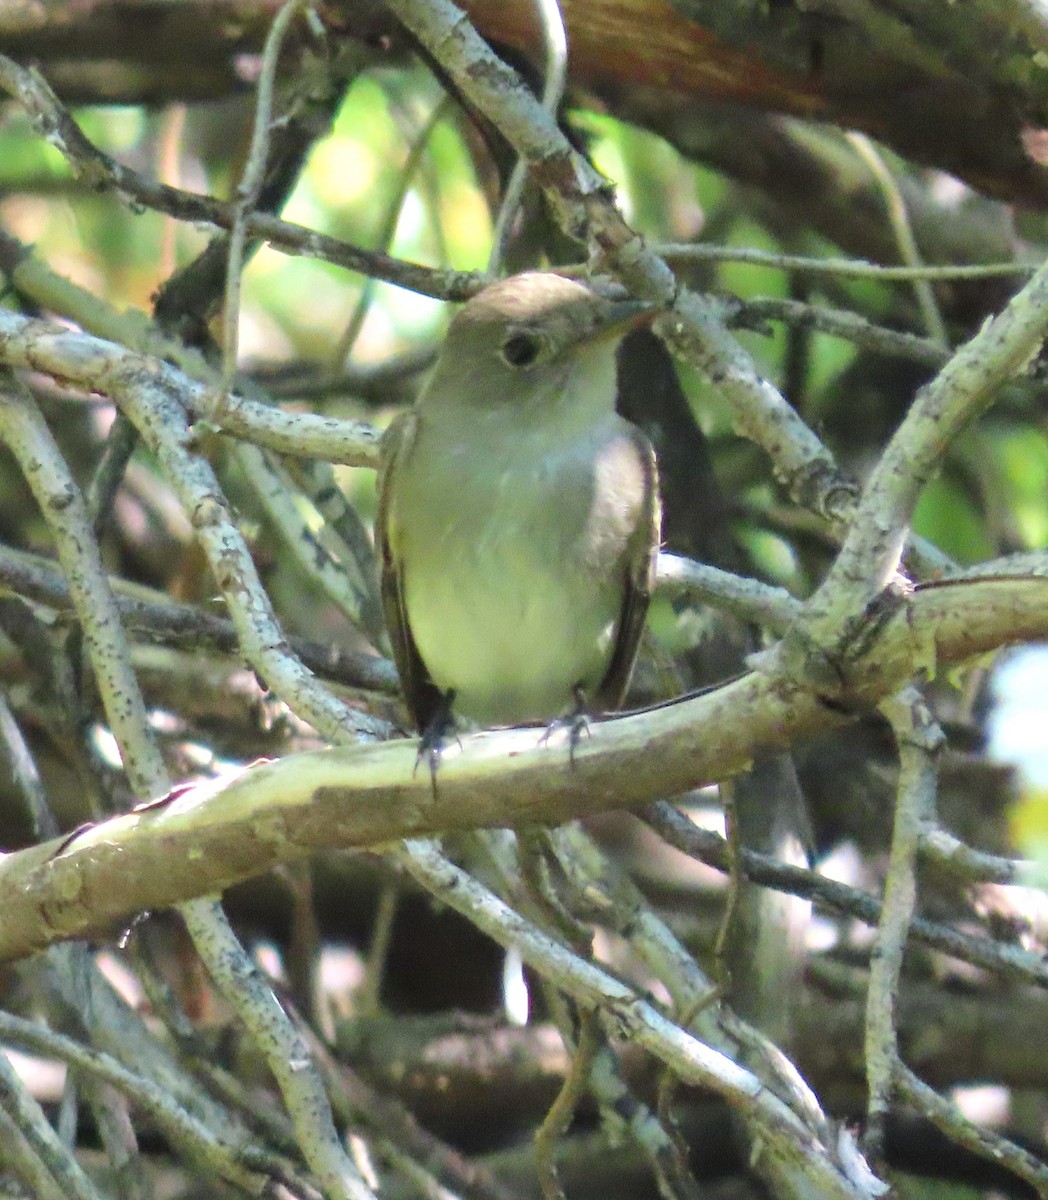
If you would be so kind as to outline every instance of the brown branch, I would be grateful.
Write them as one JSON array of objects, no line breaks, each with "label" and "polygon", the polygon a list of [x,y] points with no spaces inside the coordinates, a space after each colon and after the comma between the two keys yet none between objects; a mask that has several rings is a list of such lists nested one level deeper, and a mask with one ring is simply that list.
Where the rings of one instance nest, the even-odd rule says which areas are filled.
[{"label": "brown branch", "polygon": [[[1037,56],[1044,46],[1044,19],[1029,3],[973,0],[966,6],[909,5],[902,20],[869,0],[842,6],[755,5],[704,0],[561,0],[568,32],[570,82],[594,92],[604,106],[672,106],[684,120],[696,120],[696,108],[710,101],[815,119],[864,130],[917,160],[955,172],[985,191],[1013,200],[1043,203],[1048,193],[1047,173],[1023,143],[1028,130],[1045,125],[1045,87]],[[137,0],[96,0],[70,5],[62,0],[40,0],[28,18],[19,6],[0,8],[0,50],[42,64],[55,87],[70,101],[146,103],[227,95],[247,86],[250,56],[257,53],[277,5],[268,0],[172,0],[160,7]],[[525,0],[467,0],[470,13],[484,37],[532,56],[541,42],[533,6]],[[403,44],[385,11],[378,5],[340,5],[322,9],[331,30],[386,58]]]},{"label": "brown branch", "polygon": [[[208,781],[57,843],[52,842],[0,859],[0,889],[8,899],[0,935],[0,958],[17,957],[62,939],[102,932],[111,921],[216,891],[320,847],[361,847],[448,830],[563,821],[611,809],[636,808],[659,797],[732,776],[756,758],[793,740],[847,719],[844,708],[755,672],[706,694],[601,722],[575,752],[573,769],[564,747],[527,729],[464,736],[461,751],[448,750],[433,788],[425,772],[414,773],[416,746],[413,741],[302,754],[248,769],[230,782]],[[956,663],[998,646],[1048,635],[1048,579],[981,580],[921,591],[884,619],[850,682],[849,705],[858,712],[895,690],[924,662]],[[1001,947],[996,965],[1025,963],[1029,957],[1013,947]],[[1027,972],[1027,976],[1048,983],[1048,966]]]}]

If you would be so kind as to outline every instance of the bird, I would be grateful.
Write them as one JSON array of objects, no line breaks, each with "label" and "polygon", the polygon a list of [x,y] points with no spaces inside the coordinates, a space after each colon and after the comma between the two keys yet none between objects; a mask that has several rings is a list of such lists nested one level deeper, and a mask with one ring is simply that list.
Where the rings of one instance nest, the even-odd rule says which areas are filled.
[{"label": "bird", "polygon": [[375,537],[386,623],[407,706],[431,753],[460,719],[481,727],[547,724],[602,714],[620,706],[630,679],[654,583],[662,514],[653,446],[641,430],[616,413],[616,351],[623,336],[655,315],[650,307],[550,271],[531,271],[492,282],[465,303],[452,319],[430,379],[412,409],[395,418],[382,438]]}]

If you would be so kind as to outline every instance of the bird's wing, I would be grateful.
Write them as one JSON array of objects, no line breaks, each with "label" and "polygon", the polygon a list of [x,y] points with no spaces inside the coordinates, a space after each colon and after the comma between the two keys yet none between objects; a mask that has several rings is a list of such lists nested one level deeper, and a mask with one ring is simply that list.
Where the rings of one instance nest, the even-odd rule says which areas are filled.
[{"label": "bird's wing", "polygon": [[621,704],[630,681],[650,600],[654,589],[657,559],[661,538],[661,507],[656,459],[651,443],[639,428],[627,423],[629,434],[642,474],[644,484],[643,501],[637,522],[628,540],[623,560],[624,579],[623,600],[614,640],[614,649],[606,672],[593,698],[599,711],[613,710]]},{"label": "bird's wing", "polygon": [[404,413],[390,425],[382,439],[382,460],[378,484],[378,506],[375,527],[375,535],[381,570],[381,593],[387,628],[405,700],[420,732],[424,732],[442,709],[443,695],[428,675],[412,635],[404,602],[403,563],[400,551],[394,500],[397,473],[413,452],[419,420],[415,413]]}]

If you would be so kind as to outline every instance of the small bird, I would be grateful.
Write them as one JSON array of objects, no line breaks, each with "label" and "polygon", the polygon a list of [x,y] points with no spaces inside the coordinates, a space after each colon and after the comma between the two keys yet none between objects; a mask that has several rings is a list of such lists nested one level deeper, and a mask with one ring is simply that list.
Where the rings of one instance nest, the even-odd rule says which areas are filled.
[{"label": "small bird", "polygon": [[452,321],[433,374],[413,410],[397,418],[384,436],[376,536],[380,553],[385,616],[407,703],[426,745],[438,747],[455,714],[483,726],[547,723],[613,709],[620,704],[630,679],[652,590],[660,533],[660,506],[654,450],[643,432],[616,414],[616,351],[622,336],[655,313],[636,301],[607,298],[592,287],[549,272],[529,272],[491,284],[465,304]]}]

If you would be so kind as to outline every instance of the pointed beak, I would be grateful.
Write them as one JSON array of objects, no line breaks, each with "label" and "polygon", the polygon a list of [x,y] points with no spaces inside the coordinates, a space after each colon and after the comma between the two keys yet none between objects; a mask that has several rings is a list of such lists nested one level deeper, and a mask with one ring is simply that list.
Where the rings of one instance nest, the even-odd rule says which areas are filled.
[{"label": "pointed beak", "polygon": [[658,309],[644,302],[631,299],[605,301],[596,324],[587,331],[580,340],[586,343],[599,342],[620,338],[635,329],[649,324],[658,314]]}]

